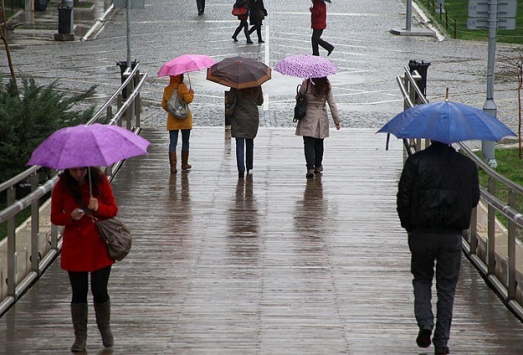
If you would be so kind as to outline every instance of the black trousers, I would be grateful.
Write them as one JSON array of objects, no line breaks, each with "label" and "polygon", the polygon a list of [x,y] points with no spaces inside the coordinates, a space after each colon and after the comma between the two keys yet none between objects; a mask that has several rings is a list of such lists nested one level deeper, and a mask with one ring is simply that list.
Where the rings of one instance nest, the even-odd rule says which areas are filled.
[{"label": "black trousers", "polygon": [[313,32],[311,40],[312,46],[312,54],[316,56],[319,56],[319,46],[320,46],[329,52],[331,52],[334,47],[333,45],[322,39],[321,38],[323,31],[324,30],[314,29],[313,28]]},{"label": "black trousers", "polygon": [[323,156],[324,152],[324,139],[309,137],[304,135],[303,139],[304,143],[304,151],[306,162],[307,169],[310,170],[318,168],[322,165]]},{"label": "black trousers", "polygon": [[[91,291],[93,295],[93,301],[97,303],[104,303],[109,300],[108,287],[108,282],[111,270],[111,266],[91,272]],[[89,272],[68,272],[69,277],[72,290],[72,303],[87,303],[88,286]]]},{"label": "black trousers", "polygon": [[197,6],[199,12],[203,13],[205,9],[205,0],[196,0]]},{"label": "black trousers", "polygon": [[240,20],[240,24],[236,29],[233,35],[234,39],[239,34],[242,29],[244,29],[244,31],[247,41],[250,41],[250,38],[249,34],[248,25],[247,19],[242,19],[244,20]]}]

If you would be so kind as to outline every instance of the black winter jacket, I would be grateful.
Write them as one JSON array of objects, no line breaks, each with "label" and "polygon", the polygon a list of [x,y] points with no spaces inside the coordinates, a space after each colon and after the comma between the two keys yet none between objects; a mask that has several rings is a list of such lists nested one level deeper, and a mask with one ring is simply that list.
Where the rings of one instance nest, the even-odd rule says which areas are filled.
[{"label": "black winter jacket", "polygon": [[472,160],[457,152],[450,146],[437,142],[433,142],[428,148],[413,155],[407,159],[400,179],[397,197],[397,209],[401,224],[408,232],[414,231],[432,233],[460,233],[465,229],[469,228],[472,209],[478,204],[480,194],[479,189],[477,167]]}]

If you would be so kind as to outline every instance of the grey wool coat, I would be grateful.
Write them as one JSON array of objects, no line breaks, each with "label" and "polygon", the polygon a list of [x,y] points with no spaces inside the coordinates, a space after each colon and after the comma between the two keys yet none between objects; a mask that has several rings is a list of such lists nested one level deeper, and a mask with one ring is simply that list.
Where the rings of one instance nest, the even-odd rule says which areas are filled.
[{"label": "grey wool coat", "polygon": [[231,120],[231,136],[235,138],[254,139],[257,135],[259,124],[259,115],[258,106],[263,105],[263,93],[261,87],[254,88],[244,89],[238,90],[240,89],[231,88],[231,96],[236,99],[236,102],[233,114]]},{"label": "grey wool coat", "polygon": [[[307,111],[306,116],[299,120],[297,125],[295,134],[299,136],[304,136],[322,139],[329,136],[329,127],[328,114],[326,104],[327,103],[330,109],[333,120],[335,124],[341,123],[340,120],[338,110],[333,96],[332,89],[328,91],[328,95],[323,95],[317,99],[312,92],[313,83],[306,79],[302,83],[300,90],[302,93],[306,91],[307,103]],[[308,89],[307,86],[307,80],[308,84]]]}]

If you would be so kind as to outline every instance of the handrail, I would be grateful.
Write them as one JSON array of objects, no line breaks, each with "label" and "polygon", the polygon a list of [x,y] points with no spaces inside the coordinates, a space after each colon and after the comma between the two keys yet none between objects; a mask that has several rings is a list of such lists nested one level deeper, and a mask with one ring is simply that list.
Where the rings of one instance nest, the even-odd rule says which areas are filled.
[{"label": "handrail", "polygon": [[[39,223],[40,215],[49,214],[49,200],[40,206],[40,200],[50,192],[58,180],[57,174],[40,185],[38,175],[41,166],[33,166],[9,180],[0,184],[0,192],[7,190],[8,203],[7,207],[0,211],[0,223],[7,221],[8,231],[8,237],[0,242],[0,250],[7,250],[7,260],[0,259],[0,316],[2,316],[41,275],[57,256],[61,249],[61,238],[57,227],[52,225],[48,222],[44,227]],[[119,87],[86,124],[101,123],[121,126],[125,119],[128,130],[140,133],[140,117],[141,107],[140,92],[147,79],[147,74],[140,74],[139,63],[131,70],[127,69],[123,75],[125,79]],[[31,206],[31,215],[25,225],[30,225],[30,231],[23,227],[17,228],[15,221],[17,214]],[[31,192],[19,200],[15,200],[16,192],[16,185],[30,178]],[[111,181],[123,162],[117,162],[106,168],[106,174]],[[123,90],[126,90],[127,98],[123,99]],[[113,113],[113,107],[116,107],[116,113]],[[5,281],[7,289],[3,286]]]},{"label": "handrail", "polygon": [[[473,211],[471,226],[463,235],[463,249],[466,256],[484,277],[487,282],[498,294],[505,304],[519,319],[523,321],[523,265],[516,265],[516,255],[523,255],[523,245],[516,237],[516,228],[523,228],[523,214],[515,209],[515,194],[523,195],[523,187],[501,175],[482,160],[467,146],[459,141],[460,150],[475,162],[478,168],[484,171],[489,177],[488,189],[481,188],[481,204]],[[404,100],[405,109],[428,102],[417,86],[417,75],[412,76],[409,70],[405,65],[403,76],[398,76],[397,81]],[[410,155],[421,149],[421,139],[404,139],[404,143],[407,154]],[[509,189],[508,202],[501,201],[495,194],[497,182]],[[502,214],[508,221],[508,228],[503,227],[496,218],[496,213]],[[425,141],[425,146],[431,143]]]}]

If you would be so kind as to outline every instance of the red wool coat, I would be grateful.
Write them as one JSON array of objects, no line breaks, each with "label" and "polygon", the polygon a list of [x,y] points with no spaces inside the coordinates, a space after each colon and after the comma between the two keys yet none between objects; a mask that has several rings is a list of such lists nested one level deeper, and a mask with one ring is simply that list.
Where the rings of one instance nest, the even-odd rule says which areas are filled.
[{"label": "red wool coat", "polygon": [[[61,178],[57,183],[52,192],[51,215],[51,222],[56,225],[65,226],[63,233],[63,242],[61,254],[61,268],[67,271],[84,272],[92,272],[106,267],[113,264],[115,261],[109,257],[105,243],[100,237],[97,229],[90,217],[86,214],[78,221],[71,220],[71,212],[78,208],[82,208],[66,188]],[[104,175],[102,181],[99,186],[100,194],[98,197],[99,207],[97,212],[93,212],[94,216],[100,219],[105,219],[116,216],[118,210],[109,181]],[[89,200],[90,194],[87,182],[81,188],[83,202],[87,205]]]},{"label": "red wool coat", "polygon": [[326,24],[326,6],[324,1],[319,0],[315,0],[312,7],[310,7],[311,15],[311,28],[314,29],[319,30],[323,30],[327,27]]}]

